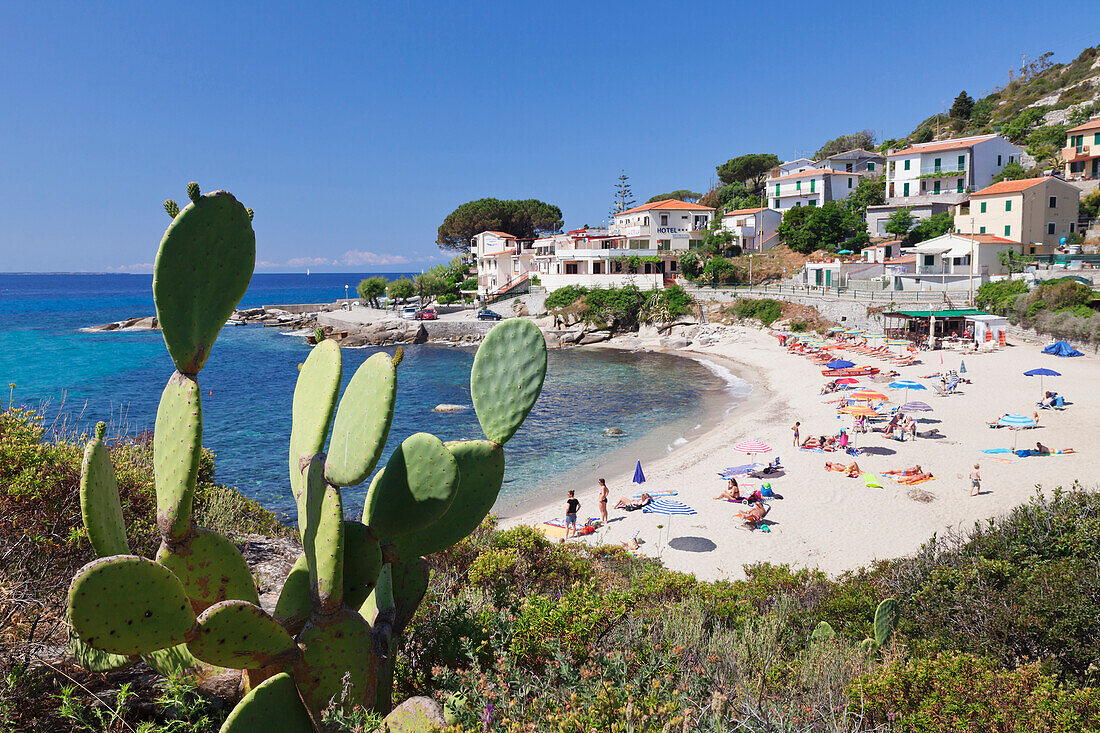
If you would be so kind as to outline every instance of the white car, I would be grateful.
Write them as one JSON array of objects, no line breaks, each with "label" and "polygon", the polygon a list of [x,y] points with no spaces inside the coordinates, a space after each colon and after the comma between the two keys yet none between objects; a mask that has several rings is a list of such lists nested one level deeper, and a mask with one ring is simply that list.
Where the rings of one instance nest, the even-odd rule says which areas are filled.
[{"label": "white car", "polygon": [[409,305],[402,308],[401,314],[401,318],[404,319],[415,320],[418,309],[417,306]]}]

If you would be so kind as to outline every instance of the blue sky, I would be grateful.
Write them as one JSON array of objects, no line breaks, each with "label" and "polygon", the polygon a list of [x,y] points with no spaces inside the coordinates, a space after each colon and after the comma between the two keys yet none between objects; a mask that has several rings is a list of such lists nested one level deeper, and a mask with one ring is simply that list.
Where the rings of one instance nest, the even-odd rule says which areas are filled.
[{"label": "blue sky", "polygon": [[707,189],[717,163],[746,152],[773,152],[785,159],[808,153],[838,134],[872,127],[883,137],[902,136],[964,88],[975,98],[1006,82],[1007,70],[1049,50],[1065,62],[1096,41],[1080,18],[1094,17],[1095,2],[1064,0],[1048,11],[1034,2],[975,2],[927,7],[876,2],[822,3],[378,3],[13,3],[0,5],[0,271],[147,271],[168,218],[159,205],[166,198],[186,199],[186,181],[197,180],[207,190],[224,187],[254,209],[260,267],[267,270],[403,271],[449,257],[434,246],[436,227],[455,206],[478,197],[539,198],[561,206],[568,228],[605,220],[620,168],[628,172],[637,199],[677,188]]}]

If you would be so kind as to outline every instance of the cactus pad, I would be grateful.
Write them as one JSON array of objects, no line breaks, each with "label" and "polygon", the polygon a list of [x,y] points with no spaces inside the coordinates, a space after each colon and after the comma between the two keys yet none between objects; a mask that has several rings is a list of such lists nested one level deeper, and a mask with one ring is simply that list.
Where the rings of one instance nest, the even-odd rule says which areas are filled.
[{"label": "cactus pad", "polygon": [[291,485],[296,501],[300,501],[304,485],[304,472],[300,461],[323,451],[336,404],[341,378],[341,353],[339,347],[334,341],[324,340],[313,349],[301,369],[295,386],[292,409],[292,426],[289,453],[289,470]]},{"label": "cactus pad", "polygon": [[423,529],[443,515],[453,502],[458,485],[458,468],[456,460],[439,439],[426,433],[417,433],[406,439],[393,453],[384,469],[375,476],[366,495],[363,520],[378,538],[388,539]]},{"label": "cactus pad", "polygon": [[384,448],[392,421],[396,396],[396,368],[393,361],[386,353],[377,353],[365,361],[357,370],[345,389],[336,413],[327,454],[326,480],[336,486],[352,486],[363,482],[373,471]]},{"label": "cactus pad", "polygon": [[341,496],[337,489],[326,484],[324,477],[324,454],[316,454],[307,468],[305,498],[300,507],[300,529],[304,554],[310,574],[311,592],[315,610],[327,615],[336,611],[342,605],[343,587],[343,559],[344,551],[343,528],[344,521]]},{"label": "cactus pad", "polygon": [[188,642],[188,649],[194,656],[208,663],[229,668],[250,669],[266,666],[272,663],[274,658],[296,651],[296,647],[290,635],[259,607],[244,601],[232,600],[219,603],[207,609],[198,618],[198,636]]},{"label": "cactus pad", "polygon": [[313,618],[299,635],[298,642],[302,650],[302,656],[293,668],[293,675],[306,706],[315,716],[334,699],[340,700],[344,688],[343,679],[347,674],[349,694],[346,702],[368,708],[373,705],[376,692],[378,660],[372,648],[371,628],[358,613],[345,609],[331,616]]},{"label": "cactus pad", "polygon": [[820,642],[830,640],[835,637],[835,632],[829,622],[821,621],[815,628],[810,637],[812,642]]},{"label": "cactus pad", "polygon": [[309,619],[312,611],[309,570],[304,555],[300,555],[292,567],[285,580],[275,607],[273,615],[275,620],[292,634],[298,634]]},{"label": "cactus pad", "polygon": [[545,340],[540,330],[530,321],[516,318],[508,320],[494,327],[480,345],[474,359],[471,375],[471,394],[474,407],[485,436],[494,443],[503,444],[514,435],[538,399],[546,373],[547,359]]},{"label": "cactus pad", "polygon": [[193,498],[196,487],[202,445],[202,424],[201,391],[195,378],[176,372],[170,377],[162,394],[157,413],[154,436],[154,469],[157,494],[157,523],[162,535],[177,540],[185,536],[191,528]]},{"label": "cactus pad", "polygon": [[226,600],[243,600],[259,605],[258,594],[249,567],[238,549],[222,535],[196,526],[190,535],[181,542],[173,545],[162,544],[155,560],[173,572],[182,583],[196,610],[200,611],[216,603]]},{"label": "cactus pad", "polygon": [[182,585],[167,568],[141,557],[126,555],[99,559],[83,567],[73,579],[69,592],[69,617],[77,634],[87,645],[115,654],[129,655],[145,653],[182,643],[194,625],[195,617]]},{"label": "cactus pad", "polygon": [[494,504],[502,484],[505,466],[503,448],[489,441],[454,441],[444,444],[456,460],[459,470],[459,484],[455,499],[443,516],[426,528],[403,536],[395,540],[400,556],[406,560],[434,553],[450,547],[472,533],[480,524]]},{"label": "cactus pad", "polygon": [[394,636],[402,633],[407,626],[426,593],[430,576],[430,567],[421,557],[410,560],[404,560],[391,563],[391,586],[395,612],[393,626]]},{"label": "cactus pad", "polygon": [[178,370],[184,374],[197,374],[202,368],[221,329],[247,290],[255,264],[255,235],[246,209],[228,192],[216,191],[204,196],[193,196],[192,202],[175,216],[165,232],[154,265],[153,291],[157,317],[169,352]]},{"label": "cactus pad", "polygon": [[293,680],[288,673],[279,673],[269,678],[245,695],[231,712],[220,729],[219,733],[254,733],[259,730],[268,733],[314,733],[315,729],[301,700]]},{"label": "cactus pad", "polygon": [[106,447],[103,442],[106,426],[100,421],[96,426],[94,438],[88,442],[84,455],[80,483],[80,499],[83,522],[96,555],[102,557],[128,553],[124,521],[120,503],[115,473]]},{"label": "cactus pad", "polygon": [[177,645],[141,655],[141,659],[151,668],[166,677],[185,675],[197,682],[208,680],[228,672],[225,668],[210,665],[194,657],[188,650],[187,643]]},{"label": "cactus pad", "polygon": [[131,665],[136,657],[108,653],[92,647],[85,644],[75,632],[70,628],[68,634],[69,648],[78,665],[87,671],[101,673],[113,671],[125,668]]},{"label": "cactus pad", "polygon": [[885,647],[889,640],[895,628],[899,614],[899,603],[894,599],[886,599],[879,604],[875,612],[874,625],[875,642],[877,647]]}]

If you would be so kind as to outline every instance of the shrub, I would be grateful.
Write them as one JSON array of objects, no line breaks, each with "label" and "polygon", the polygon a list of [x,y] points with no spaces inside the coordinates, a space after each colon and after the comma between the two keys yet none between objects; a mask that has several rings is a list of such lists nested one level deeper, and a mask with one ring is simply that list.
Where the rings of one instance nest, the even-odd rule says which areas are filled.
[{"label": "shrub", "polygon": [[1026,281],[1021,280],[1003,280],[987,282],[981,285],[975,296],[975,300],[978,307],[993,311],[995,313],[1003,314],[1007,313],[1018,295],[1027,293],[1028,289]]},{"label": "shrub", "polygon": [[793,320],[790,324],[790,330],[795,333],[802,332],[809,330],[809,326],[805,321],[797,320]]},{"label": "shrub", "polygon": [[1100,691],[1093,689],[1077,690],[1062,686],[1057,678],[1044,672],[1040,663],[1033,662],[1012,670],[1000,669],[990,661],[967,654],[953,653],[927,658],[893,662],[876,674],[865,677],[848,689],[853,706],[863,705],[866,726],[889,726],[893,731],[1000,733],[1074,733],[1100,730]]},{"label": "shrub", "polygon": [[738,298],[734,304],[734,311],[739,318],[754,318],[758,320],[765,326],[769,326],[782,316],[782,304],[778,301],[769,298],[761,299],[750,299]]},{"label": "shrub", "polygon": [[549,309],[564,308],[572,305],[583,297],[589,290],[582,286],[570,286],[559,288],[548,294],[545,300],[545,307]]}]

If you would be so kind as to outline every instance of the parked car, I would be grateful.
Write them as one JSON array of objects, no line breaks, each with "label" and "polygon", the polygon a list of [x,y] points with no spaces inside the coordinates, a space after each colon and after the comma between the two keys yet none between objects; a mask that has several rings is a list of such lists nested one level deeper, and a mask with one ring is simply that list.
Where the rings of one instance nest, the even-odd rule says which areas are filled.
[{"label": "parked car", "polygon": [[494,311],[487,309],[482,309],[477,312],[476,316],[478,320],[501,320],[502,316]]},{"label": "parked car", "polygon": [[436,320],[438,316],[436,312],[433,308],[430,307],[417,311],[415,316],[416,320]]},{"label": "parked car", "polygon": [[416,319],[418,310],[417,306],[410,305],[402,308],[401,314],[401,318],[411,320]]}]

